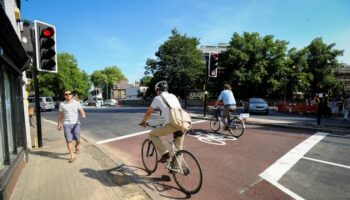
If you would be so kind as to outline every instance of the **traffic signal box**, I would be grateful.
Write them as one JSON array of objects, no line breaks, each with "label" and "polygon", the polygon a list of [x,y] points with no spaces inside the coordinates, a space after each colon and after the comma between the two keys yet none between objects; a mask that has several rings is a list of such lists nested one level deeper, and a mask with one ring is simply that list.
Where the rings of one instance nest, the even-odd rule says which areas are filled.
[{"label": "traffic signal box", "polygon": [[36,20],[34,21],[35,27],[35,33],[36,55],[37,67],[38,71],[43,71],[48,72],[57,73],[58,68],[57,64],[56,43],[56,31],[55,26],[42,22]]},{"label": "traffic signal box", "polygon": [[217,77],[218,60],[218,53],[216,52],[211,52],[209,53],[208,72],[208,76],[213,78]]}]

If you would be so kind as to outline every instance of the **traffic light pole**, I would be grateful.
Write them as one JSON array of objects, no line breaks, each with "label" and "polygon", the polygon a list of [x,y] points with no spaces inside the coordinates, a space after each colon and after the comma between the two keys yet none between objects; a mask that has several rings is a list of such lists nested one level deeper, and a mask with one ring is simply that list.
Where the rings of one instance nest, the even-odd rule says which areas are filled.
[{"label": "traffic light pole", "polygon": [[39,85],[37,76],[38,76],[37,64],[36,53],[35,36],[34,30],[31,30],[31,35],[33,47],[33,58],[32,56],[33,62],[33,66],[32,70],[34,82],[35,101],[36,118],[37,138],[38,142],[38,146],[39,148],[43,146],[42,137],[41,115],[40,109],[39,92]]},{"label": "traffic light pole", "polygon": [[208,87],[207,89],[208,85],[208,76],[209,68],[208,70],[209,60],[209,55],[207,55],[205,56],[206,64],[206,68],[205,72],[206,70],[205,77],[204,92],[204,108],[203,112],[204,114],[204,118],[206,115],[207,99],[208,93],[207,91]]},{"label": "traffic light pole", "polygon": [[39,88],[38,77],[37,79],[38,72],[36,68],[37,67],[33,68],[34,87],[35,93],[35,104],[36,116],[37,128],[37,132],[38,146],[39,148],[43,146],[42,139],[42,135],[41,118],[40,106],[39,97]]}]

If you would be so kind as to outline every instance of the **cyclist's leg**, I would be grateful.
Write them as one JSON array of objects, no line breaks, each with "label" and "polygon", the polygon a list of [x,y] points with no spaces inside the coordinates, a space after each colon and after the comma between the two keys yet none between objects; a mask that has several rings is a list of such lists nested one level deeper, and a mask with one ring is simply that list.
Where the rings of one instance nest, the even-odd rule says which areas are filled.
[{"label": "cyclist's leg", "polygon": [[231,107],[232,106],[225,106],[224,108],[223,115],[223,119],[224,127],[227,128],[228,126],[228,121],[227,121],[230,115]]},{"label": "cyclist's leg", "polygon": [[[175,140],[174,144],[177,150],[181,150],[182,149],[185,136],[185,135],[184,133],[181,137],[177,137]],[[178,157],[180,158],[177,158],[175,164],[174,162],[173,168],[179,168],[179,166],[181,166],[182,157]]]},{"label": "cyclist's leg", "polygon": [[168,152],[168,151],[164,145],[159,137],[161,136],[165,136],[172,133],[176,131],[176,129],[172,126],[169,124],[166,125],[155,129],[153,129],[149,134],[150,138],[158,151],[160,153],[160,157],[161,156]]}]

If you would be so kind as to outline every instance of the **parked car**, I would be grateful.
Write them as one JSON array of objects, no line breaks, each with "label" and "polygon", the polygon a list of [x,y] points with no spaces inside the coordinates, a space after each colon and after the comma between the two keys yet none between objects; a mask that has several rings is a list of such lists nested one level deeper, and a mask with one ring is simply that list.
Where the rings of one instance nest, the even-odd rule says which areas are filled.
[{"label": "parked car", "polygon": [[108,106],[116,106],[118,103],[118,101],[114,99],[110,99],[106,101],[105,100],[105,105]]},{"label": "parked car", "polygon": [[[51,110],[55,109],[55,104],[52,98],[53,97],[39,97],[40,107],[40,111],[44,111]],[[29,105],[31,107],[35,107],[35,97],[28,97]]]},{"label": "parked car", "polygon": [[267,103],[264,99],[260,98],[249,98],[248,102],[244,105],[245,112],[252,113],[262,113],[267,115],[269,112],[269,108]]}]

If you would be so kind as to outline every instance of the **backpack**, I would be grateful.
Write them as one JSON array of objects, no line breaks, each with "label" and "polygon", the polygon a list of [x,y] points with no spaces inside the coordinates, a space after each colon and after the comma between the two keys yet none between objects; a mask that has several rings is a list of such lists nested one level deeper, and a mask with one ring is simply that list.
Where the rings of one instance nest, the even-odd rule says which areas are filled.
[{"label": "backpack", "polygon": [[192,125],[192,122],[191,117],[184,109],[180,108],[171,108],[167,101],[166,100],[162,95],[160,95],[164,103],[169,107],[170,111],[170,124],[178,130],[183,132],[184,133],[190,129],[191,129]]}]

